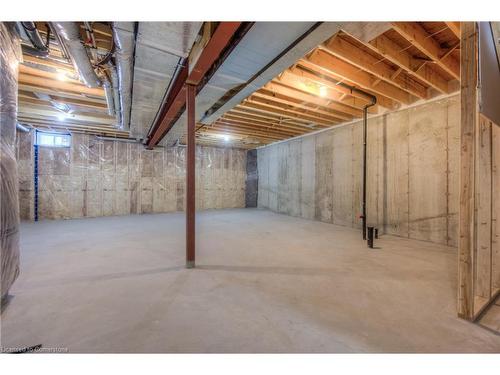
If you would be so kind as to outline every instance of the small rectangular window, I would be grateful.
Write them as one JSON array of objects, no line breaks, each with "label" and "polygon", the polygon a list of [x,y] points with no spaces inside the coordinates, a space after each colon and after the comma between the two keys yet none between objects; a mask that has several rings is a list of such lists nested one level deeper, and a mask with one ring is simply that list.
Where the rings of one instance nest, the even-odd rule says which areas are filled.
[{"label": "small rectangular window", "polygon": [[70,147],[71,143],[71,134],[53,133],[44,132],[36,131],[36,145],[40,146],[51,147]]}]

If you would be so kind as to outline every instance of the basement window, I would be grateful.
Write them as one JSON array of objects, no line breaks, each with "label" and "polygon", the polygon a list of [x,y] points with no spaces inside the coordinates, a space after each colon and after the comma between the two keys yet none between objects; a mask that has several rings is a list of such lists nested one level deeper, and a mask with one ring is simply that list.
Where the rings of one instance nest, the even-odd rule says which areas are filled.
[{"label": "basement window", "polygon": [[51,147],[70,147],[71,143],[71,134],[53,133],[44,132],[36,131],[36,145],[40,146]]}]

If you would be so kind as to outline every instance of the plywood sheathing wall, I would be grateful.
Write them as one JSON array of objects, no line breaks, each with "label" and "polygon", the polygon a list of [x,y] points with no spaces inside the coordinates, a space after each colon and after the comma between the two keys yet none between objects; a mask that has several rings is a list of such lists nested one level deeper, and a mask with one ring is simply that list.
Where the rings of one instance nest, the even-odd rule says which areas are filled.
[{"label": "plywood sheathing wall", "polygon": [[[73,134],[71,148],[39,148],[39,219],[57,219],[181,211],[184,207],[185,195],[184,191],[185,177],[185,148],[180,147],[160,148],[153,150],[146,150],[142,145],[117,141],[100,140],[94,136],[81,134]],[[228,148],[197,147],[197,157],[196,204],[198,209],[245,207],[246,151]],[[33,220],[33,132],[30,133],[19,133],[18,142],[18,157],[19,163],[21,219]]]},{"label": "plywood sheathing wall", "polygon": [[[458,95],[448,98],[368,119],[368,183],[367,200],[368,224],[377,226],[385,233],[416,239],[457,246],[458,180],[460,101]],[[362,120],[323,132],[258,149],[258,162],[259,184],[258,205],[280,213],[352,227],[360,228],[362,156]]]}]

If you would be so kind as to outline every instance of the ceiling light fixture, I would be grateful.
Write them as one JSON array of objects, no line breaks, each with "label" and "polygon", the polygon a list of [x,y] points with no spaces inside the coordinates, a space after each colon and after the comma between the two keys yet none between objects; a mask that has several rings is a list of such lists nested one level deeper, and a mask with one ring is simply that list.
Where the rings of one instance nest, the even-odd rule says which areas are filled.
[{"label": "ceiling light fixture", "polygon": [[67,74],[63,71],[58,71],[57,75],[57,79],[61,81],[66,81],[68,78]]},{"label": "ceiling light fixture", "polygon": [[67,114],[65,113],[61,113],[57,115],[59,121],[65,121],[66,117],[67,119]]},{"label": "ceiling light fixture", "polygon": [[319,89],[319,95],[322,97],[326,97],[328,92],[327,87],[323,86],[320,86]]},{"label": "ceiling light fixture", "polygon": [[232,136],[228,134],[213,134],[214,137],[219,138],[227,142],[229,142],[232,138]]}]

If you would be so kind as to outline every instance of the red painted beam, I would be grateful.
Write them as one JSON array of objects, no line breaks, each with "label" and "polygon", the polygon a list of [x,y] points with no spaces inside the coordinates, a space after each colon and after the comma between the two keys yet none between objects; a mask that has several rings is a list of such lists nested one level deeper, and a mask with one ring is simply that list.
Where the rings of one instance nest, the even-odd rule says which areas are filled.
[{"label": "red painted beam", "polygon": [[195,65],[190,73],[184,72],[177,77],[170,95],[172,99],[168,98],[164,108],[148,139],[147,144],[148,148],[154,147],[165,135],[169,131],[182,108],[186,103],[186,93],[185,84],[198,85],[209,70],[219,57],[224,49],[226,48],[242,23],[240,22],[221,22],[200,55]]},{"label": "red painted beam", "polygon": [[196,161],[195,156],[195,104],[196,86],[187,83],[186,96],[187,125],[186,176],[186,268],[195,268],[195,165]]},{"label": "red painted beam", "polygon": [[152,129],[151,136],[157,132],[159,127],[164,123],[171,121],[175,118],[178,112],[185,103],[181,100],[186,97],[183,90],[184,88],[185,82],[188,76],[188,71],[189,69],[187,61],[177,76],[175,81],[170,91],[169,96],[166,101],[164,106],[162,107],[160,115],[157,120]]}]

